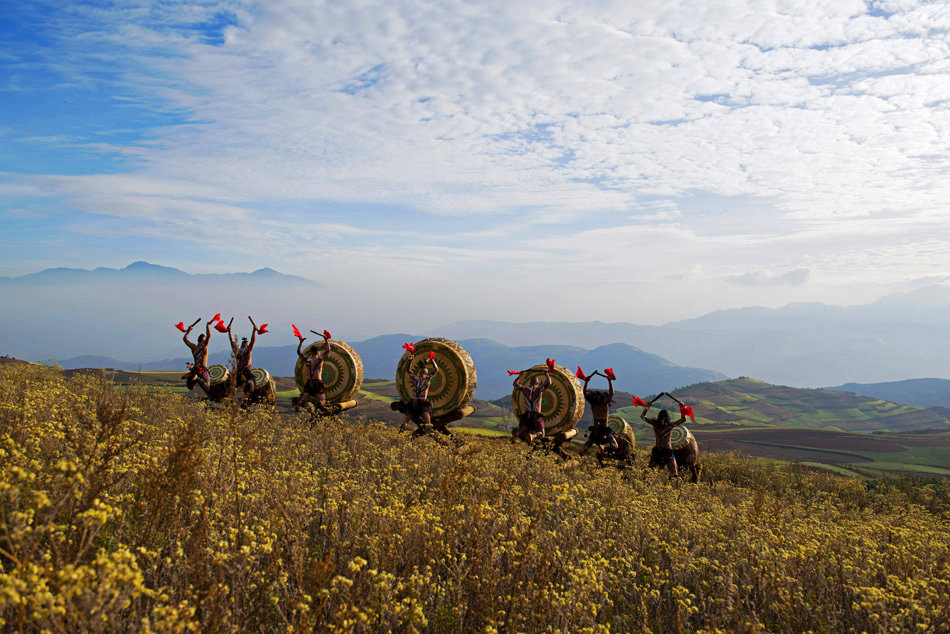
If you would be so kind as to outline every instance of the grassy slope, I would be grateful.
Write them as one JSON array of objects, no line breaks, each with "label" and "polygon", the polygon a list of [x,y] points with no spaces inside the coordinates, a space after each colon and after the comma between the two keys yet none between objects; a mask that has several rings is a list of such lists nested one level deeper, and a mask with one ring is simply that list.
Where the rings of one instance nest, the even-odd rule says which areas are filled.
[{"label": "grassy slope", "polygon": [[[893,432],[948,425],[941,409],[899,405],[846,393],[824,390],[805,390],[772,385],[751,379],[742,379],[694,385],[678,391],[676,395],[693,405],[697,420],[689,425],[706,450],[736,450],[755,456],[831,465],[869,477],[905,472],[945,476],[950,468],[950,434],[927,434],[923,447],[921,435],[887,434],[888,442],[896,443],[897,451],[877,451],[869,442],[886,443],[876,434],[870,436],[862,432],[887,430]],[[357,396],[361,406],[343,415],[348,421],[367,416],[395,426],[403,417],[390,409],[389,404],[398,397],[395,382],[368,378]],[[488,434],[505,435],[515,422],[510,412],[510,398],[491,402],[475,400],[476,414],[454,425],[458,428],[486,429]],[[144,384],[184,393],[179,372],[116,372],[106,372],[107,377],[121,384]],[[640,447],[652,445],[651,430],[639,422],[640,408],[629,406],[614,409],[634,425]],[[288,414],[291,410],[290,399],[298,393],[291,378],[278,377],[278,408]],[[578,427],[585,429],[591,423],[589,407]],[[617,393],[615,403],[630,403],[630,395]],[[840,431],[837,443],[821,444],[830,435]],[[797,430],[814,429],[812,437],[802,438]],[[66,374],[89,373],[99,375],[98,370],[73,370]],[[756,437],[737,438],[743,432],[753,432]],[[671,404],[664,399],[657,403],[669,408]]]},{"label": "grassy slope", "polygon": [[141,630],[146,624],[154,631],[348,631],[352,632],[621,631],[942,631],[950,621],[950,484],[871,483],[724,454],[706,456],[704,484],[672,486],[661,472],[647,470],[641,462],[624,471],[596,468],[590,457],[566,469],[553,459],[496,440],[473,438],[462,452],[428,437],[413,442],[380,424],[326,422],[311,430],[298,419],[258,408],[246,413],[231,405],[210,407],[178,395],[133,388],[122,391],[97,376],[77,376],[68,381],[43,367],[0,372],[7,389],[0,392],[0,537],[0,629],[33,631]]},{"label": "grassy slope", "polygon": [[722,382],[698,384],[677,390],[677,396],[692,405],[699,422],[757,426],[766,424],[781,427],[798,427],[852,431],[884,431],[899,432],[923,429],[950,429],[950,412],[942,408],[925,408],[909,405],[901,405],[845,392],[811,389],[802,389],[773,385],[748,378],[741,378]]}]

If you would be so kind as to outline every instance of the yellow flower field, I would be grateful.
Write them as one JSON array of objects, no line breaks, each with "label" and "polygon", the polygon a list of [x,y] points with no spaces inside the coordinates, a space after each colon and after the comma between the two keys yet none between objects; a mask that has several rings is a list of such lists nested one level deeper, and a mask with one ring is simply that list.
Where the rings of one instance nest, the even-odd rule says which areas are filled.
[{"label": "yellow flower field", "polygon": [[133,388],[124,392],[101,377],[79,376],[67,381],[59,371],[38,366],[0,367],[0,620],[3,630],[114,631],[552,632],[700,631],[855,632],[950,631],[950,484],[866,483],[829,474],[807,473],[726,454],[704,456],[704,483],[671,486],[663,473],[645,470],[642,450],[633,469],[595,469],[593,458],[570,470],[549,458],[497,440],[471,437],[469,454],[424,437],[414,442],[383,425],[328,423],[309,431],[306,419],[197,403],[179,395]]}]

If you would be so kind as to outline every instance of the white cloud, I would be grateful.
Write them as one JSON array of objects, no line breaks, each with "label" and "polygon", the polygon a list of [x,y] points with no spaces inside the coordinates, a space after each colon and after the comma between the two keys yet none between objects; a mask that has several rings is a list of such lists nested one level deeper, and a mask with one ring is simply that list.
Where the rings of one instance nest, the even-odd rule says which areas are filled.
[{"label": "white cloud", "polygon": [[[868,7],[863,1],[754,2],[432,3],[410,0],[352,3],[275,0],[259,4],[158,5],[129,3],[109,11],[77,7],[61,33],[74,56],[55,60],[67,80],[97,86],[107,80],[85,69],[117,64],[110,87],[120,100],[183,112],[189,123],[165,128],[124,150],[138,165],[129,173],[20,178],[21,186],[67,198],[76,209],[116,217],[117,222],[79,222],[82,231],[105,231],[196,242],[221,250],[236,242],[254,256],[317,263],[355,285],[357,274],[387,266],[390,274],[465,275],[480,261],[487,274],[507,265],[535,273],[559,264],[565,271],[548,284],[581,284],[587,275],[635,282],[655,274],[700,293],[709,288],[709,307],[740,291],[770,302],[768,286],[820,294],[849,281],[879,277],[890,283],[931,275],[950,262],[944,247],[950,164],[950,9],[941,3],[887,2]],[[338,204],[378,204],[468,220],[463,229],[359,227],[341,211],[317,213],[275,220],[267,210],[314,201]],[[201,21],[221,8],[235,12],[242,24],[225,29],[221,46],[172,25]],[[927,254],[908,245],[934,243]],[[360,264],[344,270],[332,258]]]}]

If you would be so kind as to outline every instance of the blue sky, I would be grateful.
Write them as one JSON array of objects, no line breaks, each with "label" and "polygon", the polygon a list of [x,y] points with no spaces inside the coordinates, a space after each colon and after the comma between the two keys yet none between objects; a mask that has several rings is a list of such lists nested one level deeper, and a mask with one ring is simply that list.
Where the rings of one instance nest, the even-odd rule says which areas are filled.
[{"label": "blue sky", "polygon": [[0,23],[0,276],[15,276],[54,266],[122,266],[141,259],[194,272],[248,271],[265,266],[319,280],[338,298],[353,298],[354,311],[387,305],[379,330],[410,329],[424,312],[427,327],[462,318],[601,320],[661,323],[726,307],[812,301],[847,305],[945,280],[950,268],[950,10],[943,2],[559,2],[314,2],[52,2],[7,0]]}]

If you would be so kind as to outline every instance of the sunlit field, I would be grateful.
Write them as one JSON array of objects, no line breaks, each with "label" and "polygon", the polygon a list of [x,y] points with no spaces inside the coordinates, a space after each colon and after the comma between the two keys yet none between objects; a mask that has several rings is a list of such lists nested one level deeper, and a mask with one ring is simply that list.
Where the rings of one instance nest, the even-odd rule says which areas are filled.
[{"label": "sunlit field", "polygon": [[389,427],[373,422],[308,424],[306,417],[204,404],[175,393],[134,386],[121,390],[102,376],[82,373],[67,380],[59,371],[39,366],[4,365],[0,378],[0,626],[7,630],[219,631],[467,632],[950,631],[950,482],[869,481],[723,454],[703,454],[703,483],[670,483],[663,473],[646,470],[643,448],[630,469],[599,468],[590,454],[566,468],[554,458],[502,439],[463,434],[464,449],[426,437],[413,441]]}]

